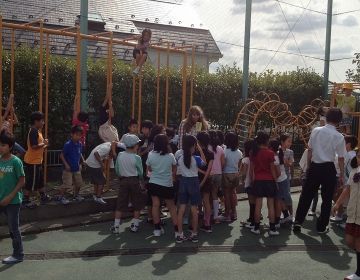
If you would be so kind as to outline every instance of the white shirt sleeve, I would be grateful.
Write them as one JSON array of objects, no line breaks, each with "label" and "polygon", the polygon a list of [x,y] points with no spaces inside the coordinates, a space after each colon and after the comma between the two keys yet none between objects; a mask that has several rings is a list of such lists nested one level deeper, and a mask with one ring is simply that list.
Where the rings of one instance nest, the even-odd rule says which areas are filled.
[{"label": "white shirt sleeve", "polygon": [[107,145],[101,144],[103,145],[98,146],[98,149],[97,147],[96,151],[103,160],[106,156],[110,155],[109,154],[111,149],[111,144]]},{"label": "white shirt sleeve", "polygon": [[336,152],[339,158],[344,158],[346,153],[346,149],[345,140],[343,137],[342,139],[338,144],[336,147]]}]

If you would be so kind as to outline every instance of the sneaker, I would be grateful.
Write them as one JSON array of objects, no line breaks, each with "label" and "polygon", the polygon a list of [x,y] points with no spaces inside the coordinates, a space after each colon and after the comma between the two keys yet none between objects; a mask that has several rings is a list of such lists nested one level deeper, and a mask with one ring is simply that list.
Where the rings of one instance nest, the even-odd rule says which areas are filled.
[{"label": "sneaker", "polygon": [[343,221],[343,218],[336,215],[336,216],[331,217],[330,220],[332,222],[338,223],[339,222]]},{"label": "sneaker", "polygon": [[270,230],[269,233],[270,236],[278,236],[280,233],[276,230]]},{"label": "sneaker", "polygon": [[130,227],[130,231],[135,233],[138,232],[139,228],[139,225],[134,224],[136,223],[131,223]]},{"label": "sneaker", "polygon": [[346,223],[342,223],[338,224],[339,227],[345,230],[346,226]]},{"label": "sneaker", "polygon": [[118,226],[112,225],[110,229],[110,231],[114,234],[119,234],[120,232],[120,226]]},{"label": "sneaker", "polygon": [[316,216],[316,212],[311,210],[308,212],[308,216]]},{"label": "sneaker", "polygon": [[194,234],[192,233],[188,239],[189,240],[194,243],[198,243],[199,242],[198,235],[199,234]]},{"label": "sneaker", "polygon": [[294,216],[290,215],[289,216],[280,220],[280,224],[291,223],[293,222],[293,217]]},{"label": "sneaker", "polygon": [[136,67],[133,71],[133,73],[135,76],[139,75],[140,68],[138,67]]},{"label": "sneaker", "polygon": [[102,205],[107,204],[106,200],[105,202],[104,199],[101,197],[96,197],[95,202]]},{"label": "sneaker", "polygon": [[180,244],[187,240],[187,238],[183,235],[185,234],[178,234],[176,237],[176,243]]},{"label": "sneaker", "polygon": [[327,227],[323,230],[319,231],[320,230],[317,231],[319,235],[320,234],[325,234],[329,232],[329,227]]},{"label": "sneaker", "polygon": [[51,201],[51,197],[49,195],[45,194],[41,196],[40,200],[42,204],[46,203]]},{"label": "sneaker", "polygon": [[293,226],[293,232],[296,233],[300,233],[301,231],[301,225],[295,222]]},{"label": "sneaker", "polygon": [[246,228],[250,229],[254,229],[255,227],[255,225],[253,223],[249,222],[250,223],[246,223],[245,226]]},{"label": "sneaker", "polygon": [[18,259],[12,256],[11,256],[9,257],[8,257],[2,260],[2,263],[5,264],[10,265],[22,262],[24,260],[22,259]]},{"label": "sneaker", "polygon": [[354,274],[348,276],[343,279],[345,280],[360,280],[360,276],[358,276],[358,275],[354,273]]},{"label": "sneaker", "polygon": [[275,229],[280,229],[281,227],[280,222],[279,224],[275,224]]},{"label": "sneaker", "polygon": [[66,205],[70,203],[70,201],[65,197],[63,196],[59,198],[58,202],[63,205]]},{"label": "sneaker", "polygon": [[255,227],[251,229],[251,233],[255,234],[256,235],[260,235],[260,229],[255,229]]},{"label": "sneaker", "polygon": [[161,211],[160,214],[160,218],[165,218],[169,215],[165,212]]},{"label": "sneaker", "polygon": [[164,234],[165,234],[165,232],[163,228],[161,226],[161,229],[155,229],[153,232],[153,233],[155,237],[159,237]]},{"label": "sneaker", "polygon": [[85,198],[79,195],[77,195],[74,197],[73,198],[74,201],[81,202],[85,200]]},{"label": "sneaker", "polygon": [[210,226],[202,225],[200,228],[201,231],[208,233],[212,233],[212,227]]},{"label": "sneaker", "polygon": [[37,204],[33,201],[26,201],[28,202],[24,202],[23,205],[24,207],[29,209],[33,209],[37,207]]}]

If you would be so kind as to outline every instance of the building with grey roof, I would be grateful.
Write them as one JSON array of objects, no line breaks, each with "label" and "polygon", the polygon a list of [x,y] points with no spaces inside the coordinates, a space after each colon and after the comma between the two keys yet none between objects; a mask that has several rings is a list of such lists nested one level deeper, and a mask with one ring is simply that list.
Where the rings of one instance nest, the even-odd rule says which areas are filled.
[{"label": "building with grey roof", "polygon": [[[171,47],[178,47],[191,45],[195,46],[195,61],[197,66],[209,69],[210,64],[219,60],[222,55],[210,31],[202,24],[193,8],[185,4],[180,0],[89,0],[89,13],[88,18],[90,34],[107,31],[112,31],[115,38],[127,38],[140,34],[144,28],[150,28],[153,32],[151,43],[171,42]],[[48,28],[63,28],[78,25],[80,10],[80,0],[63,0],[59,1],[47,0],[29,0],[25,1],[15,0],[0,0],[0,11],[5,22],[24,23],[40,19],[44,19],[44,26]],[[72,38],[55,35],[50,35],[51,54],[72,56],[76,55],[76,41]],[[15,36],[16,46],[26,45],[36,48],[39,44],[39,35],[25,30],[17,30]],[[88,56],[95,58],[106,57],[108,49],[104,43],[89,41],[88,46]],[[116,58],[127,61],[132,61],[132,47],[114,45],[113,54]],[[181,66],[184,58],[179,54],[170,54],[170,66]],[[5,49],[10,49],[11,38],[9,29],[3,29],[3,44]],[[149,63],[157,64],[157,51],[149,49]],[[161,56],[161,64],[166,63],[166,51]],[[189,65],[191,61],[190,54],[188,60]]]}]

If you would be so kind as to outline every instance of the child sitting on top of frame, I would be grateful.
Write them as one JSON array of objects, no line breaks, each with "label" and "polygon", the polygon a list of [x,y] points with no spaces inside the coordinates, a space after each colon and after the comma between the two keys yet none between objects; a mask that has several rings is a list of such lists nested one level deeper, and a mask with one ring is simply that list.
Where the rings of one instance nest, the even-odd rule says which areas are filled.
[{"label": "child sitting on top of frame", "polygon": [[141,71],[142,65],[146,62],[148,54],[147,49],[149,47],[152,34],[151,30],[147,28],[143,30],[141,35],[138,39],[138,43],[134,49],[133,52],[133,56],[136,61],[136,67],[133,71],[133,74],[137,76]]}]

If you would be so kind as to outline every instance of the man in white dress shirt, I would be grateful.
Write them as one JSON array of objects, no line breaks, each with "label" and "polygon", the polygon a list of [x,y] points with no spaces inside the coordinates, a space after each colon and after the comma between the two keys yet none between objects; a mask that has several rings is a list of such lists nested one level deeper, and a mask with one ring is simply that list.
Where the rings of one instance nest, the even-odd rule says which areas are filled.
[{"label": "man in white dress shirt", "polygon": [[343,185],[344,175],[344,158],[346,151],[344,136],[337,131],[336,126],[342,121],[342,111],[336,108],[332,108],[327,111],[326,117],[327,125],[313,129],[308,145],[308,167],[305,185],[302,191],[297,209],[293,231],[296,232],[301,232],[301,226],[304,221],[314,196],[318,191],[321,184],[321,194],[322,198],[321,213],[317,221],[317,230],[319,234],[328,232],[328,227],[332,203],[332,200],[337,183],[337,172],[334,163],[336,155],[338,156],[338,161],[340,172],[339,177],[340,185]]}]

